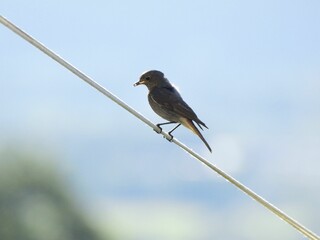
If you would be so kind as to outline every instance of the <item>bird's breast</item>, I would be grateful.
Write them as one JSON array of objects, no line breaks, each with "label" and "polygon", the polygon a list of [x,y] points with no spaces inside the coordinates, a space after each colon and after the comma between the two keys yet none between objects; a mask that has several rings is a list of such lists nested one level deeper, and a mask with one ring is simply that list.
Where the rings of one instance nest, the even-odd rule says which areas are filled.
[{"label": "bird's breast", "polygon": [[153,95],[149,93],[148,96],[148,100],[150,105],[154,112],[160,116],[161,117],[169,121],[178,122],[179,122],[179,116],[178,114],[174,112],[173,108],[167,103],[164,102],[166,101],[160,102],[156,101],[152,96]]}]

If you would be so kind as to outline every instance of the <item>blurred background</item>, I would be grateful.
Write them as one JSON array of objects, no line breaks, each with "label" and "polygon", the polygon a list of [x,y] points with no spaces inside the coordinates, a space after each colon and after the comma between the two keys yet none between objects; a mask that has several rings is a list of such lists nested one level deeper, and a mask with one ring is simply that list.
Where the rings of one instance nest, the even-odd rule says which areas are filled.
[{"label": "blurred background", "polygon": [[[202,133],[214,149],[211,155],[202,142],[186,128],[179,128],[174,132],[177,138],[315,232],[320,234],[320,123],[320,5],[319,1],[118,1],[39,1],[3,0],[1,4],[2,14],[108,89],[155,123],[163,122],[148,106],[146,87],[132,87],[142,72],[152,69],[162,70],[168,79],[178,87],[184,98],[210,129]],[[0,30],[0,110],[0,239],[105,239],[138,240],[279,239],[303,239],[302,235],[177,147],[162,138],[144,124],[26,42],[1,25]]]}]

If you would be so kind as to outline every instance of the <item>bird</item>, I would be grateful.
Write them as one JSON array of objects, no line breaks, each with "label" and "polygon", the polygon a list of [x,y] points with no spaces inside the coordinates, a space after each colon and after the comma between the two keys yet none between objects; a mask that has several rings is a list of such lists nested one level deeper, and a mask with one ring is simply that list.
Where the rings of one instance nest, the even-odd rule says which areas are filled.
[{"label": "bird", "polygon": [[208,129],[205,123],[201,121],[192,109],[183,99],[178,91],[169,81],[161,71],[155,70],[150,70],[143,73],[140,77],[139,81],[134,84],[134,86],[145,85],[148,89],[148,100],[151,107],[155,113],[169,122],[156,124],[160,129],[160,134],[163,129],[159,126],[163,125],[177,123],[177,126],[167,133],[171,136],[171,142],[173,138],[172,132],[176,129],[182,124],[184,126],[189,129],[201,139],[211,153],[212,151],[210,146],[207,142],[194,123],[198,125],[201,130],[203,130],[202,126]]}]

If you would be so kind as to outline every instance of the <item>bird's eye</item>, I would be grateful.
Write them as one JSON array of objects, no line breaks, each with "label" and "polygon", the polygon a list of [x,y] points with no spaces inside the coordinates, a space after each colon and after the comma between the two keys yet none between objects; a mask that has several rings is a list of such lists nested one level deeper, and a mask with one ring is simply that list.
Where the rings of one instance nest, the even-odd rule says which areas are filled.
[{"label": "bird's eye", "polygon": [[150,76],[147,76],[145,79],[149,81],[151,78]]}]

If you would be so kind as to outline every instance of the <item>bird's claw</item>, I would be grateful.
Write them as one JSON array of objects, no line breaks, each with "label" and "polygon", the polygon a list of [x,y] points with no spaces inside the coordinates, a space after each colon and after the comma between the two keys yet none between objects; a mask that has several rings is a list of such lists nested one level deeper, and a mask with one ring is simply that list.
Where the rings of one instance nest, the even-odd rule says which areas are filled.
[{"label": "bird's claw", "polygon": [[155,125],[159,128],[159,130],[155,129],[153,129],[155,132],[159,134],[162,133],[162,128],[158,125],[160,124]]},{"label": "bird's claw", "polygon": [[166,139],[170,142],[172,142],[174,137],[172,137],[174,136],[169,133],[170,138],[165,137],[167,138]]},{"label": "bird's claw", "polygon": [[[162,137],[166,138],[169,142],[172,142],[174,137],[173,136],[170,131],[168,134],[170,137],[166,137],[165,135]],[[154,129],[153,129],[155,132],[159,134],[162,133],[162,128],[159,126],[162,124],[158,124],[156,125],[159,129],[160,130]]]}]

